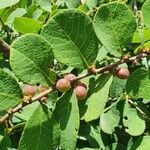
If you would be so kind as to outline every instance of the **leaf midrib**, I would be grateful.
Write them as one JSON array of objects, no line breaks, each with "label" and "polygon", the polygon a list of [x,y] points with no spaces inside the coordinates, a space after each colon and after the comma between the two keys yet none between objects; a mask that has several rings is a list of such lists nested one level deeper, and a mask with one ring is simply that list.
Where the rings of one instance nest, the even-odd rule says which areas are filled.
[{"label": "leaf midrib", "polygon": [[64,32],[66,36],[67,36],[70,41],[72,41],[73,45],[76,47],[77,51],[81,57],[81,58],[88,68],[88,65],[84,57],[77,46],[71,38],[61,26],[59,23],[60,22],[57,22],[53,17],[53,19],[59,26]]},{"label": "leaf midrib", "polygon": [[[13,50],[19,53],[29,60],[30,60],[31,63],[36,67],[37,67],[37,68],[43,75],[49,82],[53,84],[53,81],[43,72],[41,68],[40,68],[35,64],[33,60],[32,60],[24,54],[19,51],[17,51],[14,47]],[[49,83],[48,82],[48,84],[49,84]]]}]

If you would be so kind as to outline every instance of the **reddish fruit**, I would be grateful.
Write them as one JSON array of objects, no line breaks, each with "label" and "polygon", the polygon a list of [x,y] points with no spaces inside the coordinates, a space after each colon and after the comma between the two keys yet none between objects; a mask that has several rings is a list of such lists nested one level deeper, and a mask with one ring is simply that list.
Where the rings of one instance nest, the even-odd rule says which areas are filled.
[{"label": "reddish fruit", "polygon": [[70,81],[66,80],[68,79],[61,78],[63,79],[59,79],[56,84],[56,89],[61,92],[65,92],[69,90],[71,87]]},{"label": "reddish fruit", "polygon": [[127,79],[129,75],[129,70],[125,68],[119,68],[116,72],[117,77],[121,79]]},{"label": "reddish fruit", "polygon": [[65,75],[64,78],[70,81],[76,79],[76,76],[75,75],[70,73],[70,74]]},{"label": "reddish fruit", "polygon": [[75,88],[75,93],[78,100],[82,100],[82,99],[86,98],[87,94],[87,89],[83,86],[80,85]]},{"label": "reddish fruit", "polygon": [[25,83],[22,90],[24,95],[27,96],[33,96],[37,91],[37,86],[33,86],[26,84]]},{"label": "reddish fruit", "polygon": [[77,86],[82,86],[87,89],[87,87],[85,83],[81,82],[80,83],[79,82]]}]

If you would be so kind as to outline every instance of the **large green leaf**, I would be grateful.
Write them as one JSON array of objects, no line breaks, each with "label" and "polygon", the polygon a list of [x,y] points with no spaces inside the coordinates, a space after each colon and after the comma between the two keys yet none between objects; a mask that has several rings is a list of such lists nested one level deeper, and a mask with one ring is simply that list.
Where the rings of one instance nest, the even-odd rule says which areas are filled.
[{"label": "large green leaf", "polygon": [[19,78],[23,81],[30,84],[35,84],[39,83],[43,84],[47,84],[51,85],[53,83],[53,79],[51,77],[52,74],[49,73],[53,73],[49,70],[50,65],[54,63],[53,62],[54,57],[53,52],[49,43],[39,35],[33,34],[27,34],[19,38],[11,45],[10,56],[10,64],[12,68],[12,69]]},{"label": "large green leaf", "polygon": [[121,95],[125,88],[127,80],[123,80],[118,78],[118,77],[115,76],[113,79],[113,81],[110,88],[110,96],[113,97],[119,97]]},{"label": "large green leaf", "polygon": [[86,121],[90,121],[96,119],[100,116],[104,109],[108,96],[110,86],[112,82],[113,77],[108,75],[103,75],[99,77],[95,79],[96,78],[91,78],[89,81],[89,90],[88,92],[90,95],[87,100],[85,104],[80,106],[80,111],[82,115],[82,119],[84,119]]},{"label": "large green leaf", "polygon": [[60,146],[63,148],[61,149],[70,150],[74,150],[76,146],[77,137],[79,128],[79,122],[80,118],[79,117],[79,113],[77,101],[76,97],[72,91],[69,91],[66,93],[58,100],[55,111],[55,116],[57,117],[59,124],[60,122],[61,134],[61,139]]},{"label": "large green leaf", "polygon": [[19,2],[19,0],[0,0],[0,9],[2,9],[13,5]]},{"label": "large green leaf", "polygon": [[150,136],[142,136],[138,138],[135,142],[131,148],[131,150],[149,150],[150,146]]},{"label": "large green leaf", "polygon": [[123,123],[126,128],[127,126],[126,132],[133,136],[137,136],[142,134],[144,131],[146,127],[145,125],[145,121],[143,120],[142,116],[139,116],[135,109],[130,108],[129,110],[124,113],[124,117],[126,118],[123,119]]},{"label": "large green leaf", "polygon": [[99,49],[96,60],[100,62],[101,61],[105,60],[108,56],[107,55],[108,51],[106,50],[104,46],[103,46]]},{"label": "large green leaf", "polygon": [[6,24],[11,28],[12,27],[12,23],[13,23],[15,17],[20,17],[27,13],[25,9],[21,8],[17,8],[16,10],[11,13],[7,19],[7,20]]},{"label": "large green leaf", "polygon": [[15,122],[16,117],[18,121],[19,118],[21,120],[28,121],[33,113],[34,113],[35,110],[38,106],[39,102],[34,102],[33,104],[29,105],[27,106],[29,107],[25,107],[21,113],[18,112],[14,114],[13,122]]},{"label": "large green leaf", "polygon": [[20,33],[26,34],[27,33],[38,33],[42,26],[38,21],[30,18],[22,17],[16,17],[14,20],[13,24],[16,31]]},{"label": "large green leaf", "polygon": [[59,141],[59,130],[58,125],[55,120],[53,115],[52,114],[45,105],[39,105],[38,107],[32,115],[30,119],[28,121],[23,132],[19,145],[19,150],[43,150],[41,149],[48,150],[55,150],[58,145]]},{"label": "large green leaf", "polygon": [[136,22],[133,13],[129,10],[128,6],[122,3],[117,2],[114,2],[102,5],[101,5],[96,14],[94,20],[94,28],[97,35],[97,36],[107,50],[112,54],[116,56],[121,56],[122,50],[125,47],[131,42],[133,34],[136,28]]},{"label": "large green leaf", "polygon": [[41,35],[47,39],[51,44],[54,51],[55,55],[58,60],[59,61],[67,65],[75,67],[86,67],[91,66],[94,62],[96,58],[98,49],[97,45],[97,41],[96,37],[94,33],[91,19],[82,12],[81,12],[77,10],[72,9],[68,10],[63,10],[59,12],[59,13],[49,20],[49,21],[44,27],[41,32]]},{"label": "large green leaf", "polygon": [[9,75],[1,69],[0,70],[0,112],[6,111],[6,110],[11,108],[15,106],[20,102],[21,102],[21,101],[23,97],[22,91],[19,85],[16,80]]},{"label": "large green leaf", "polygon": [[150,27],[150,16],[149,18],[150,11],[150,0],[146,0],[141,10],[143,14],[143,16],[144,24],[148,27]]},{"label": "large green leaf", "polygon": [[149,93],[150,87],[150,80],[149,71],[145,69],[141,69],[143,68],[139,69],[138,69],[132,73],[129,77],[127,81],[126,90],[129,95],[130,96],[134,98],[140,98],[149,99],[150,97],[150,91]]},{"label": "large green leaf", "polygon": [[118,110],[117,111],[115,107],[111,109],[105,113],[102,113],[100,117],[100,126],[103,131],[108,134],[112,134],[115,130],[115,127],[117,127],[119,123],[120,119],[120,114]]}]

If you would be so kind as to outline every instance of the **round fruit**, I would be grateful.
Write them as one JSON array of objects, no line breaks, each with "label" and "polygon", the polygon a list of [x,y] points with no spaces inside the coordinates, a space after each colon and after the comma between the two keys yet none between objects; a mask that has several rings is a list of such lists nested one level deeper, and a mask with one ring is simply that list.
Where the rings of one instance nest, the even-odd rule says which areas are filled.
[{"label": "round fruit", "polygon": [[76,76],[75,75],[70,73],[70,74],[65,75],[64,78],[70,81],[76,79]]},{"label": "round fruit", "polygon": [[37,86],[33,86],[26,84],[25,83],[22,90],[24,95],[27,96],[33,96],[37,91]]},{"label": "round fruit", "polygon": [[75,88],[75,93],[78,100],[82,100],[82,99],[86,98],[87,94],[87,89],[83,86],[80,85]]},{"label": "round fruit", "polygon": [[80,83],[79,82],[77,86],[82,86],[87,89],[87,87],[85,83],[81,82]]},{"label": "round fruit", "polygon": [[59,79],[56,84],[56,89],[61,92],[65,92],[69,90],[71,87],[70,81],[66,79],[62,78],[63,79]]},{"label": "round fruit", "polygon": [[117,77],[121,79],[127,79],[129,75],[129,70],[126,68],[119,68],[116,72]]}]

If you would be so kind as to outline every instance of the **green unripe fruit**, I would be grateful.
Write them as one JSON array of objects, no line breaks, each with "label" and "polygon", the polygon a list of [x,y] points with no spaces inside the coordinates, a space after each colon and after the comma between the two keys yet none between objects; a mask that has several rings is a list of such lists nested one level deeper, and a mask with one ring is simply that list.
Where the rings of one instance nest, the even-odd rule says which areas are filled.
[{"label": "green unripe fruit", "polygon": [[70,74],[65,75],[64,78],[70,81],[76,79],[76,76],[75,75],[70,73]]},{"label": "green unripe fruit", "polygon": [[117,77],[121,79],[127,79],[129,76],[129,70],[126,68],[119,68],[116,72]]},{"label": "green unripe fruit", "polygon": [[66,79],[62,78],[63,79],[59,79],[56,84],[56,89],[61,92],[67,92],[71,87],[70,81]]},{"label": "green unripe fruit", "polygon": [[31,96],[35,95],[35,94],[37,91],[37,86],[33,86],[26,84],[25,83],[22,89],[24,95],[27,96]]},{"label": "green unripe fruit", "polygon": [[87,90],[84,86],[78,85],[75,89],[75,93],[78,100],[82,100],[86,98],[87,94]]}]

